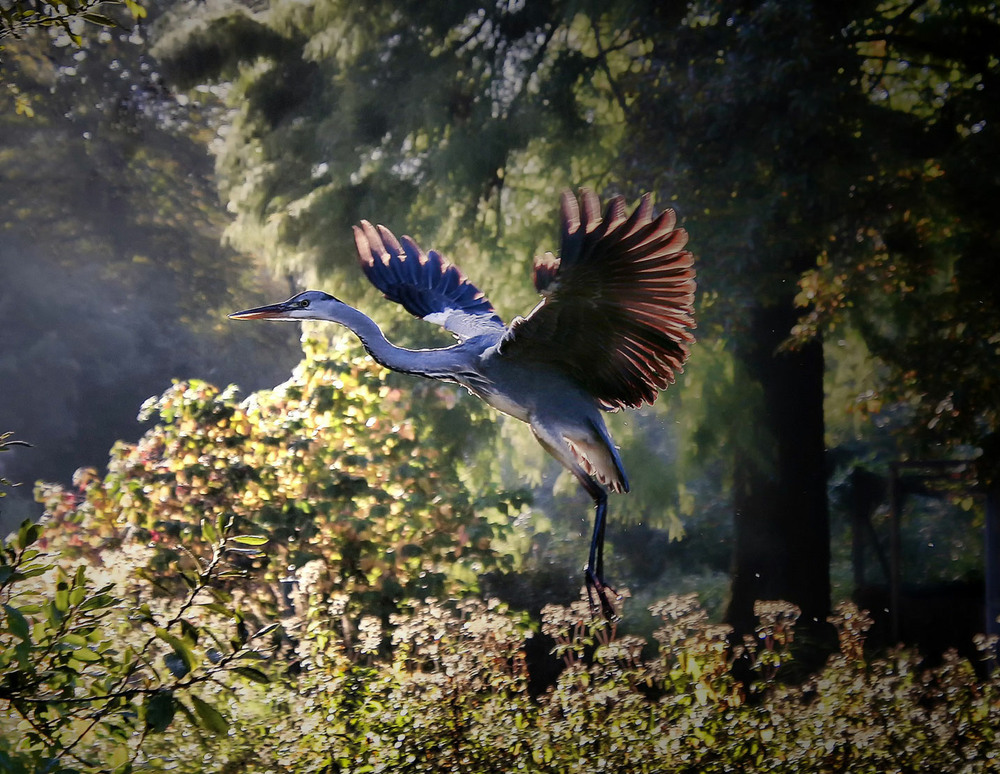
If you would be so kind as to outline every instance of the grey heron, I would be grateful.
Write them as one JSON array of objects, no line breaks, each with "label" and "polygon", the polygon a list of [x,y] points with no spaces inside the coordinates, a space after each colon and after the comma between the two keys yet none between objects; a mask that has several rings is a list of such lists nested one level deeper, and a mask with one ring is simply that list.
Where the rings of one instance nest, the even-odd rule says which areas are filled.
[{"label": "grey heron", "polygon": [[446,328],[458,342],[445,348],[413,350],[392,345],[372,318],[323,291],[308,290],[279,303],[232,313],[231,319],[324,320],[342,324],[355,333],[373,359],[391,370],[460,384],[498,410],[527,423],[539,443],[576,477],[595,503],[595,515],[585,579],[587,590],[596,592],[606,617],[615,615],[604,578],[603,554],[608,492],[628,492],[629,486],[623,464],[600,412],[650,405],[682,370],[692,340],[695,275],[691,253],[685,250],[687,235],[670,208],[656,215],[648,193],[629,216],[623,196],[612,197],[601,215],[601,202],[594,192],[582,188],[579,198],[566,191],[561,199],[561,243],[558,257],[549,252],[534,260],[534,285],[543,298],[533,311],[506,326],[487,299],[456,267],[433,250],[425,252],[407,235],[398,240],[386,227],[363,221],[353,230],[362,270],[377,289],[413,315]]}]

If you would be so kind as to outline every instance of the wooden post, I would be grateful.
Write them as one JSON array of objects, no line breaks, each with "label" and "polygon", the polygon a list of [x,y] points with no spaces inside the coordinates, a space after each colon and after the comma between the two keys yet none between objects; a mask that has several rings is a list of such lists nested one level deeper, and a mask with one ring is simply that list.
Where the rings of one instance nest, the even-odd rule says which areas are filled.
[{"label": "wooden post", "polygon": [[903,502],[903,496],[900,467],[897,463],[892,463],[891,468],[890,520],[890,604],[891,638],[894,643],[899,641],[901,630],[901,578],[902,574],[901,561],[902,548],[901,535],[901,522]]},{"label": "wooden post", "polygon": [[985,627],[986,633],[1000,635],[1000,568],[1000,488],[994,488],[987,492],[984,547],[985,557],[985,612],[986,616]]},{"label": "wooden post", "polygon": [[852,542],[851,551],[854,587],[858,589],[863,588],[866,584],[864,540],[865,534],[865,515],[860,513],[856,507],[852,512]]}]

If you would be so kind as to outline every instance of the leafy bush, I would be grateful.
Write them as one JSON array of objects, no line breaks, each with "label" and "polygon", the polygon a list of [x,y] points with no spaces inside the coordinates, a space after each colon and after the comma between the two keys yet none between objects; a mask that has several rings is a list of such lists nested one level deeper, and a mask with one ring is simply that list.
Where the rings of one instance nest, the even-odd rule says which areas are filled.
[{"label": "leafy bush", "polygon": [[[868,660],[862,655],[867,616],[845,604],[833,619],[841,635],[841,648],[820,671],[798,686],[781,683],[781,670],[789,660],[796,610],[779,602],[757,605],[761,621],[756,637],[734,648],[727,628],[710,623],[692,595],[668,599],[650,608],[659,622],[654,645],[641,638],[618,634],[609,622],[593,619],[587,602],[546,608],[541,622],[566,664],[555,685],[539,696],[530,695],[523,651],[524,622],[498,604],[471,600],[448,604],[432,600],[417,602],[393,619],[391,656],[377,659],[375,643],[382,633],[375,621],[361,622],[372,644],[352,651],[313,639],[299,644],[304,671],[270,686],[245,686],[227,702],[233,728],[206,760],[194,743],[172,728],[146,746],[152,760],[163,758],[179,771],[497,772],[834,772],[995,771],[1000,750],[1000,679],[978,680],[970,664],[951,653],[938,668],[922,668],[916,654],[901,650]],[[755,679],[748,686],[732,677],[735,660],[747,660]],[[996,644],[982,640],[984,651]]]},{"label": "leafy bush", "polygon": [[264,682],[269,678],[254,665],[270,651],[269,633],[277,623],[250,635],[239,612],[226,606],[232,600],[217,584],[226,570],[226,553],[259,540],[255,536],[230,536],[228,528],[216,536],[209,561],[191,560],[198,576],[185,598],[168,603],[150,598],[148,589],[134,588],[128,578],[114,572],[112,563],[131,552],[125,549],[102,553],[106,568],[79,562],[66,566],[63,556],[44,552],[35,547],[43,533],[39,526],[26,522],[11,540],[0,545],[0,597],[3,601],[3,626],[0,630],[0,703],[6,710],[0,723],[0,770],[7,772],[129,770],[134,749],[147,734],[164,731],[178,712],[209,733],[224,733],[229,725],[210,699],[211,686],[225,685],[235,675]]},{"label": "leafy bush", "polygon": [[78,493],[54,485],[39,488],[50,522],[61,525],[76,553],[93,555],[93,548],[131,536],[154,542],[156,555],[149,568],[160,585],[186,577],[182,568],[168,581],[163,574],[188,552],[201,557],[212,540],[211,527],[222,519],[269,538],[267,553],[248,558],[244,566],[260,571],[251,603],[268,619],[285,608],[282,586],[290,584],[295,569],[320,558],[333,568],[329,590],[348,595],[347,616],[374,614],[385,620],[400,600],[452,593],[473,583],[479,573],[511,564],[492,544],[508,530],[507,511],[519,507],[521,498],[490,491],[474,498],[451,465],[431,443],[419,443],[403,392],[385,385],[385,371],[368,358],[351,358],[343,348],[330,352],[318,342],[306,342],[306,356],[290,380],[272,392],[260,392],[241,404],[233,387],[223,391],[203,382],[182,382],[144,405],[140,418],[160,421],[136,444],[116,444],[103,479],[91,470],[77,473]]},{"label": "leafy bush", "polygon": [[[75,489],[39,487],[49,515],[42,527],[27,524],[2,547],[0,567],[0,771],[350,772],[852,772],[988,772],[1000,765],[1000,677],[950,653],[934,668],[902,648],[873,658],[864,648],[868,615],[844,604],[833,618],[841,643],[824,668],[804,678],[794,660],[795,607],[779,602],[757,603],[757,635],[737,643],[728,628],[711,622],[692,594],[652,604],[653,640],[617,631],[617,624],[595,617],[586,601],[543,609],[540,622],[475,596],[477,574],[510,562],[495,546],[506,531],[505,509],[519,506],[519,498],[492,490],[473,498],[449,457],[418,437],[407,419],[411,409],[371,362],[313,346],[289,383],[243,402],[204,383],[178,384],[143,410],[159,422],[138,443],[115,446],[106,476],[81,471]],[[525,654],[531,636],[548,636],[563,669],[540,693]],[[984,662],[996,655],[996,637],[978,640]]]}]

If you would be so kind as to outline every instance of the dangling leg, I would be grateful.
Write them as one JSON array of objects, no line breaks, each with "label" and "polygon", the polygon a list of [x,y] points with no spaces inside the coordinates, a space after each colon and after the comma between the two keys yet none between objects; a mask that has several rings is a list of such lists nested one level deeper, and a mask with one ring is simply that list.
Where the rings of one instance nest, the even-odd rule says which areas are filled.
[{"label": "dangling leg", "polygon": [[607,496],[602,490],[600,499],[595,499],[595,517],[587,569],[589,573],[591,570],[597,578],[603,578],[603,553],[607,506]]},{"label": "dangling leg", "polygon": [[610,619],[618,615],[606,592],[617,593],[603,581],[603,556],[607,506],[607,491],[595,477],[587,473],[578,460],[573,447],[567,440],[564,431],[576,442],[577,447],[586,446],[593,449],[602,448],[598,444],[602,439],[591,430],[592,425],[587,425],[589,433],[585,436],[577,429],[563,431],[534,420],[530,423],[533,434],[544,448],[571,471],[594,501],[595,507],[594,525],[588,561],[585,571],[585,584],[593,607],[595,607],[592,592],[596,593],[603,614]]},{"label": "dangling leg", "polygon": [[607,493],[602,486],[591,477],[584,475],[577,478],[595,501],[595,512],[594,525],[588,561],[585,571],[585,582],[592,607],[596,607],[590,591],[596,592],[602,612],[606,618],[611,619],[617,617],[617,611],[607,597],[607,591],[617,595],[614,589],[605,583],[603,571],[603,559],[607,506]]}]

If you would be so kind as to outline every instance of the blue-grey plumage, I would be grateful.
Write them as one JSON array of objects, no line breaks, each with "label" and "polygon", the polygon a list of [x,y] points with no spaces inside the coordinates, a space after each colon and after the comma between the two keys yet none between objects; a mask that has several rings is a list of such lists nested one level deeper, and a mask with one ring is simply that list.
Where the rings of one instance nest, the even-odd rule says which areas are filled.
[{"label": "blue-grey plumage", "polygon": [[540,444],[578,479],[595,503],[595,523],[585,578],[588,590],[595,590],[605,616],[614,614],[603,575],[603,549],[608,490],[627,493],[628,483],[622,462],[600,412],[651,403],[681,372],[692,337],[695,275],[685,233],[669,208],[655,217],[648,193],[629,217],[622,197],[611,198],[602,216],[598,196],[584,188],[579,199],[567,191],[562,198],[562,233],[559,257],[547,252],[535,261],[534,282],[543,299],[529,315],[506,326],[483,293],[457,268],[433,250],[425,254],[411,237],[396,238],[387,228],[364,221],[353,229],[361,267],[370,281],[388,298],[419,318],[441,325],[459,340],[454,346],[413,351],[391,344],[371,318],[323,291],[305,291],[284,302],[233,313],[233,319],[325,320],[340,323],[354,332],[375,360],[392,370],[461,384],[493,407],[528,424]]}]

